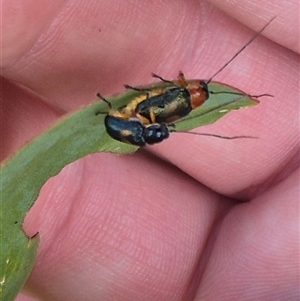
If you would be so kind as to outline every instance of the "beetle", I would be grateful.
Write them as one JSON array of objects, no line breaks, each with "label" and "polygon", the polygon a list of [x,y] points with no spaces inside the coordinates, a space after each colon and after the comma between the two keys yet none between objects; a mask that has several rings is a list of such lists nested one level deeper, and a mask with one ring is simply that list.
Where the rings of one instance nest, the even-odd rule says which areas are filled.
[{"label": "beetle", "polygon": [[204,81],[195,80],[188,82],[186,81],[183,73],[179,71],[178,80],[175,82],[169,81],[153,73],[152,76],[159,79],[164,82],[172,84],[172,86],[161,89],[150,91],[129,86],[125,84],[125,88],[140,91],[145,91],[147,95],[145,99],[137,98],[139,99],[134,99],[122,110],[125,112],[131,112],[145,124],[165,122],[167,123],[172,122],[189,114],[194,109],[195,109],[201,105],[209,98],[209,94],[207,85]]},{"label": "beetle", "polygon": [[[125,114],[123,114],[119,111],[113,110],[110,102],[104,98],[101,94],[98,93],[97,96],[108,104],[110,110],[105,117],[104,122],[107,132],[113,139],[130,144],[138,146],[143,146],[146,144],[153,144],[158,143],[168,138],[170,132],[168,127],[166,123],[152,123],[145,126],[139,119],[135,117],[129,117]],[[99,111],[96,115],[101,114]]]},{"label": "beetle", "polygon": [[144,126],[138,119],[123,119],[115,116],[107,115],[104,122],[108,133],[113,139],[130,144],[138,146],[143,146],[146,144],[153,144],[158,143],[169,137],[169,129],[165,123],[160,124],[156,123]]},{"label": "beetle", "polygon": [[217,92],[209,91],[208,85],[213,79],[217,75],[245,49],[254,39],[258,37],[265,28],[275,19],[273,18],[242,47],[242,48],[207,81],[201,80],[196,80],[186,81],[184,74],[180,71],[176,81],[167,80],[156,74],[152,74],[152,77],[157,78],[163,82],[170,84],[168,87],[159,89],[151,90],[124,85],[126,89],[129,89],[141,92],[145,92],[146,96],[144,98],[140,96],[134,99],[126,106],[122,108],[121,113],[127,116],[139,118],[143,124],[157,123],[166,122],[166,123],[173,122],[189,114],[193,110],[205,103],[209,98],[211,94],[216,94],[227,93],[256,98],[267,96],[274,97],[270,94],[252,95],[244,93],[238,93],[225,91],[223,92]]},{"label": "beetle", "polygon": [[[147,144],[152,145],[161,142],[169,137],[171,132],[180,133],[187,133],[197,135],[214,137],[231,140],[235,139],[246,138],[257,138],[250,136],[231,136],[231,137],[205,133],[200,133],[181,131],[176,131],[176,125],[171,123],[168,124],[164,123],[153,123],[146,125],[142,124],[139,118],[127,118],[118,111],[111,110],[107,114],[105,117],[104,122],[108,135],[114,139],[122,142],[138,146],[144,146]],[[111,109],[111,107],[111,103],[98,93],[97,96],[108,104]],[[104,114],[101,112],[96,112],[95,115]]]}]

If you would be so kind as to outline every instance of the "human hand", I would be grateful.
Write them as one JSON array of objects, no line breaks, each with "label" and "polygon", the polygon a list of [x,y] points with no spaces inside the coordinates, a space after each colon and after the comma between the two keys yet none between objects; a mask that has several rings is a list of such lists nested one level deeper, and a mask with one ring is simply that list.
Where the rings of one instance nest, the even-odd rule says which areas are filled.
[{"label": "human hand", "polygon": [[[298,56],[285,48],[260,37],[226,69],[216,79],[252,94],[269,93],[274,95],[274,99],[263,98],[258,106],[231,113],[216,123],[204,129],[208,132],[227,135],[258,135],[260,139],[246,139],[231,141],[175,133],[164,143],[138,151],[135,155],[118,157],[111,154],[95,154],[74,162],[45,184],[36,203],[26,218],[25,229],[30,234],[40,233],[41,239],[36,265],[26,285],[26,291],[46,300],[223,300],[292,299],[298,295],[298,198],[298,123]],[[181,69],[188,78],[208,78],[251,38],[253,33],[206,3],[167,2],[151,5],[133,1],[120,4],[113,1],[82,7],[80,2],[64,3],[52,0],[51,4],[23,2],[21,12],[14,11],[19,18],[3,32],[4,44],[2,66],[2,76],[14,82],[4,80],[2,86],[3,130],[3,157],[10,155],[16,149],[51,124],[65,112],[91,101],[98,90],[104,95],[122,91],[122,84],[138,85],[151,82],[150,73],[155,72],[166,78],[174,78]],[[279,11],[268,9],[268,14],[247,15],[242,21],[257,31],[273,16],[278,16],[263,34],[288,47],[293,47],[297,26],[289,26],[292,35],[285,34],[289,9],[281,6]],[[230,14],[240,18],[242,7],[230,7]],[[37,94],[30,93],[17,84],[25,86]],[[245,9],[251,11],[252,0]],[[27,297],[19,296],[20,301]]]}]

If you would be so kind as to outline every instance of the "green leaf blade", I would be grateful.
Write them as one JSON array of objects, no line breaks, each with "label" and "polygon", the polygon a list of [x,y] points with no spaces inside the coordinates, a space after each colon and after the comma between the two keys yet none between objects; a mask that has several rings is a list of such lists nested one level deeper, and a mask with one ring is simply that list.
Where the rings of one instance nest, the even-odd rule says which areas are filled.
[{"label": "green leaf blade", "polygon": [[[38,237],[28,239],[21,226],[26,214],[36,199],[42,186],[51,177],[59,173],[62,168],[72,162],[86,155],[98,152],[111,152],[119,154],[133,153],[138,147],[117,141],[108,136],[104,123],[105,114],[108,110],[107,104],[102,101],[97,101],[68,115],[20,149],[14,156],[8,159],[2,164],[0,172],[1,178],[0,195],[1,217],[1,229],[0,237],[1,241],[0,274],[0,300],[13,300],[24,284],[33,266],[38,246]],[[254,105],[258,103],[255,99],[245,96],[226,94],[212,94],[205,104],[191,112],[188,116],[174,122],[177,130],[188,130],[214,122],[232,110]],[[109,99],[113,107],[117,109],[127,104],[134,98],[146,94],[138,91],[128,91]],[[209,83],[209,89],[216,92],[225,91],[242,92],[226,85],[215,83]],[[161,82],[143,87],[150,90],[171,85]]]}]

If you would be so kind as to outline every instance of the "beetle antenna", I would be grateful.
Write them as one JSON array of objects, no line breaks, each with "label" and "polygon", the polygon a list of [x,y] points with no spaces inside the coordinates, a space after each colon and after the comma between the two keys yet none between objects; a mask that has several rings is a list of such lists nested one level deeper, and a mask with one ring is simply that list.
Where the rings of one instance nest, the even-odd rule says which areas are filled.
[{"label": "beetle antenna", "polygon": [[223,91],[213,92],[215,91],[209,91],[210,94],[215,94],[213,95],[220,94],[224,94],[239,95],[253,98],[268,97],[274,97],[273,95],[265,93],[263,94],[257,95],[253,95],[242,93],[237,92]]},{"label": "beetle antenna", "polygon": [[172,130],[171,128],[170,132],[179,133],[187,133],[196,135],[205,136],[214,137],[224,139],[230,140],[239,139],[247,138],[254,139],[260,139],[257,137],[244,135],[238,136],[225,136],[214,134],[205,133],[201,133],[186,131],[180,131]]},{"label": "beetle antenna", "polygon": [[269,22],[250,39],[235,55],[225,64],[207,81],[207,83],[208,85],[217,74],[218,74],[230,64],[239,54],[253,42],[263,31],[276,17],[275,15]]}]

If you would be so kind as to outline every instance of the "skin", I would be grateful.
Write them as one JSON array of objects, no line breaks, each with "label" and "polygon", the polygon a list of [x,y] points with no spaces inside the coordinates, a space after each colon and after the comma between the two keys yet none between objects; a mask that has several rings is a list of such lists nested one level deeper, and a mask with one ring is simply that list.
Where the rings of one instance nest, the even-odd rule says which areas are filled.
[{"label": "skin", "polygon": [[271,93],[275,98],[262,98],[258,106],[231,113],[213,125],[202,128],[201,132],[228,135],[253,135],[260,139],[226,140],[175,133],[165,142],[139,151],[133,155],[123,156],[102,153],[88,156],[71,164],[44,185],[38,199],[26,218],[24,228],[30,236],[39,231],[41,238],[36,264],[24,290],[34,298],[20,294],[16,301],[51,300],[294,300],[299,297],[299,123],[299,47],[297,1],[238,1],[211,1],[230,15],[223,13],[210,3],[194,1],[161,1],[159,10],[156,3],[143,4],[139,1],[100,1],[87,5],[77,1],[11,1],[2,1],[3,20],[2,37],[2,79],[1,108],[3,117],[1,155],[6,158],[27,141],[51,125],[62,115],[94,100],[96,92],[106,95],[123,91],[122,84],[136,85],[149,83],[151,71],[172,80],[181,69],[188,78],[209,78],[239,49],[253,36],[253,32],[263,27],[273,16],[277,16],[267,29],[233,62],[215,79],[252,94]]}]

